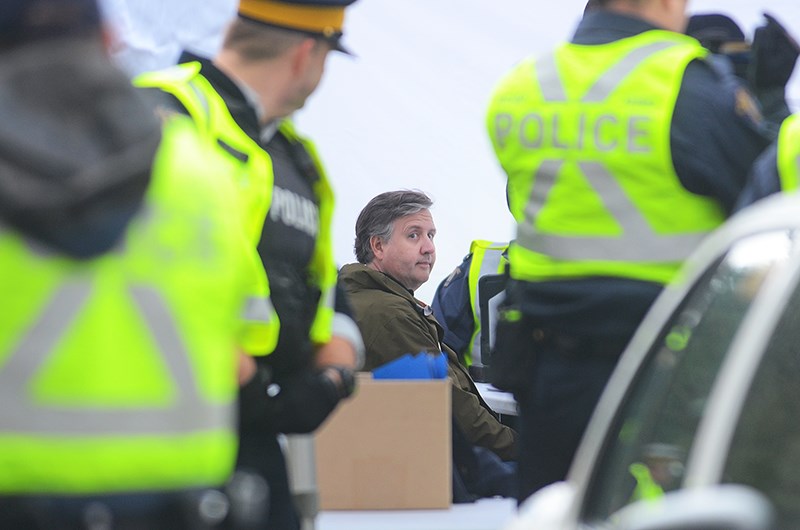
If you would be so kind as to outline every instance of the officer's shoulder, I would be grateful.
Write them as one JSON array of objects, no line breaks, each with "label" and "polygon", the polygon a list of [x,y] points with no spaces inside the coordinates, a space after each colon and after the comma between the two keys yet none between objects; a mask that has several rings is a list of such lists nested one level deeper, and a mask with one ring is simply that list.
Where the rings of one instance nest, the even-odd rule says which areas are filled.
[{"label": "officer's shoulder", "polygon": [[140,73],[134,77],[133,84],[140,87],[158,87],[167,82],[185,82],[190,80],[200,72],[201,66],[198,62],[188,62],[169,66],[162,69]]},{"label": "officer's shoulder", "polygon": [[451,273],[442,281],[441,286],[442,289],[447,289],[452,284],[460,279],[465,277],[464,271],[469,270],[470,265],[473,254],[469,252],[463,259],[461,264],[455,267]]},{"label": "officer's shoulder", "polygon": [[692,61],[687,68],[684,89],[695,98],[703,100],[697,107],[702,110],[721,109],[757,128],[761,128],[764,120],[760,105],[743,81],[734,74],[732,67],[727,59],[721,56],[711,54],[704,59]]}]

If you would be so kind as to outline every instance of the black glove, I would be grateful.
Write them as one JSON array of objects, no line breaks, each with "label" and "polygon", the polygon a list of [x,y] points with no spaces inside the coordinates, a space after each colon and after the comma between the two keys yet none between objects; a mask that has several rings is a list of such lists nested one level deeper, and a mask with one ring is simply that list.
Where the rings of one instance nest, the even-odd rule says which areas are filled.
[{"label": "black glove", "polygon": [[317,429],[334,409],[340,400],[348,396],[352,389],[352,373],[348,382],[349,386],[338,385],[325,371],[314,371],[291,376],[278,381],[271,381],[264,377],[256,377],[240,390],[240,419],[244,429],[262,429],[275,433],[310,433]]},{"label": "black glove", "polygon": [[747,77],[754,90],[783,87],[787,84],[792,74],[800,52],[800,45],[776,19],[768,13],[764,13],[767,22],[755,30],[752,46],[752,56]]}]

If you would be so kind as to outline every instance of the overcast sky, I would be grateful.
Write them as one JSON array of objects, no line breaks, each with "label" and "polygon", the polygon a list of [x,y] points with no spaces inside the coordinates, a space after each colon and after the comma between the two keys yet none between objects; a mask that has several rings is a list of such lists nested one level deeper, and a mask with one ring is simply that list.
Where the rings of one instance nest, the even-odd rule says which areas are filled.
[{"label": "overcast sky", "polygon": [[[354,223],[359,211],[374,195],[391,189],[414,188],[427,192],[435,201],[432,211],[437,228],[437,262],[429,282],[416,293],[423,300],[430,301],[437,284],[462,260],[472,239],[506,240],[513,237],[514,225],[505,205],[505,178],[494,159],[483,122],[490,91],[501,75],[527,54],[544,52],[572,34],[586,0],[563,0],[557,4],[528,0],[359,0],[348,9],[345,41],[358,57],[332,54],[321,86],[297,116],[298,127],[315,140],[332,179],[338,198],[334,225],[335,253],[340,265],[354,260],[352,249]],[[183,45],[213,54],[223,21],[234,13],[235,1],[157,0],[103,0],[123,42],[116,58],[130,73],[169,64]],[[796,0],[690,0],[690,12],[725,12],[738,21],[748,36],[761,21],[761,13],[766,9],[800,36],[800,3]],[[795,74],[789,87],[793,108],[800,110],[800,84]]]}]

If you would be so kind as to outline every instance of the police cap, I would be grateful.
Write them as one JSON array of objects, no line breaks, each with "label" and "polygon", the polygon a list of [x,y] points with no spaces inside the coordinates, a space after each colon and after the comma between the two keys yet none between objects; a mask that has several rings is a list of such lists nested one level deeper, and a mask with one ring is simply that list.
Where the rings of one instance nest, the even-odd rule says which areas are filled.
[{"label": "police cap", "polygon": [[327,40],[334,49],[349,54],[351,53],[341,44],[345,8],[357,0],[240,0],[238,13],[240,17],[266,25],[293,30]]},{"label": "police cap", "polygon": [[78,35],[98,30],[101,19],[97,0],[1,0],[0,5],[0,45],[5,47],[34,41],[71,35]]},{"label": "police cap", "polygon": [[730,17],[724,14],[716,13],[707,14],[697,14],[690,17],[686,29],[686,34],[695,38],[705,47],[715,53],[724,52],[723,47],[734,45],[743,49],[747,45],[744,33],[737,23]]}]

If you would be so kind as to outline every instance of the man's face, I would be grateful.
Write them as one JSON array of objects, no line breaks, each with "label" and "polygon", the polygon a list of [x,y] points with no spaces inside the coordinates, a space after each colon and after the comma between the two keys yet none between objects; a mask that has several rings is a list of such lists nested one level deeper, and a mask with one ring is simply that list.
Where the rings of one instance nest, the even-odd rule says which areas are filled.
[{"label": "man's face", "polygon": [[417,289],[429,279],[436,258],[434,240],[436,230],[430,210],[423,210],[419,213],[402,217],[395,220],[392,234],[388,241],[373,238],[372,247],[375,258],[371,264],[374,268],[391,276],[405,287],[413,291]]}]

